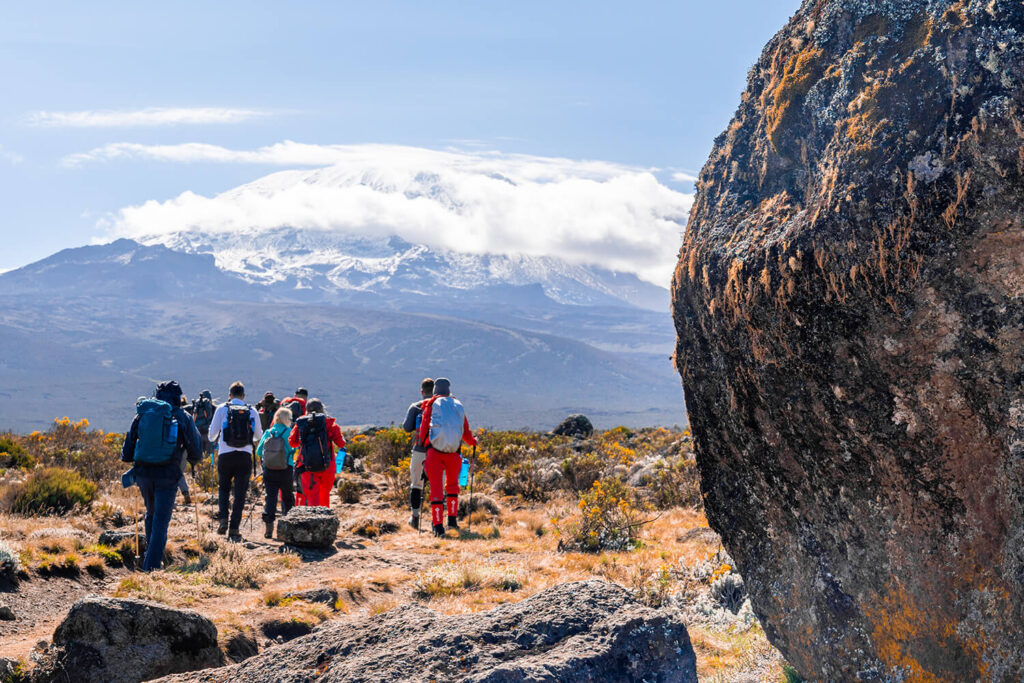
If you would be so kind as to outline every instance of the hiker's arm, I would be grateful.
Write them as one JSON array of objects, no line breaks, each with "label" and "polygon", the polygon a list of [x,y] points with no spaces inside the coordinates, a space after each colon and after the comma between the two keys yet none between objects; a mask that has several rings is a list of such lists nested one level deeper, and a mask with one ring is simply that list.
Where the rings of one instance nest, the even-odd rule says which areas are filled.
[{"label": "hiker's arm", "polygon": [[300,439],[298,425],[294,425],[289,435],[288,442],[289,446],[297,449],[300,444]]},{"label": "hiker's arm", "polygon": [[414,403],[409,408],[403,423],[403,429],[407,432],[412,432],[416,430],[416,418],[420,411],[420,408],[418,404]]},{"label": "hiker's arm", "polygon": [[183,439],[187,454],[187,459],[189,463],[194,464],[199,462],[203,456],[202,440],[194,421],[191,417],[183,413],[184,419],[179,421],[185,428],[183,435]]},{"label": "hiker's arm", "polygon": [[468,418],[464,418],[464,422],[463,441],[471,446],[477,446],[477,440],[470,429],[468,422]]},{"label": "hiker's arm", "polygon": [[137,440],[138,420],[138,415],[133,420],[122,447],[121,458],[122,462],[133,462],[134,458],[135,445]]},{"label": "hiker's arm", "polygon": [[261,440],[263,433],[262,424],[259,413],[254,408],[250,408],[250,417],[253,422],[253,426],[254,440]]},{"label": "hiker's arm", "polygon": [[269,433],[270,432],[265,432],[260,438],[256,447],[255,451],[257,458],[258,456],[262,462],[264,444]]},{"label": "hiker's arm", "polygon": [[432,400],[427,402],[423,409],[421,422],[418,434],[418,443],[426,445],[429,439],[430,419],[431,419],[433,402]]},{"label": "hiker's arm", "polygon": [[211,442],[217,440],[220,434],[224,417],[224,411],[227,409],[223,406],[219,406],[214,412],[208,432],[208,438]]},{"label": "hiker's arm", "polygon": [[346,445],[345,439],[340,427],[335,423],[330,431],[331,440],[338,449],[345,449]]}]

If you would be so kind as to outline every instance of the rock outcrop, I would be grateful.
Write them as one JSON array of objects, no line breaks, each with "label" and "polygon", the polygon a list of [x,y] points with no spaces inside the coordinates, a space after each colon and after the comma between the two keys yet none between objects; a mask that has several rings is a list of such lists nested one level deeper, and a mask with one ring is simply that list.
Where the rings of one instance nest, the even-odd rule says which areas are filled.
[{"label": "rock outcrop", "polygon": [[684,623],[670,613],[653,610],[631,600],[625,588],[596,581],[559,585],[516,604],[502,606],[485,613],[446,616],[417,605],[406,605],[357,624],[324,625],[309,634],[231,667],[168,677],[166,681],[205,683],[228,680],[239,683],[317,681],[321,683],[418,680],[498,682],[543,681],[563,683],[588,682],[696,682],[695,658]]},{"label": "rock outcrop", "polygon": [[804,676],[822,680],[1024,680],[1024,69],[1024,4],[1018,1],[806,0],[787,26],[769,43],[752,71],[738,111],[703,169],[673,284],[673,305],[678,337],[676,363],[682,377],[709,521],[735,559],[768,637]]},{"label": "rock outcrop", "polygon": [[193,611],[171,609],[159,604],[140,600],[88,597],[76,603],[54,633],[53,646],[45,664],[33,673],[36,680],[67,680],[103,683],[137,683],[169,674],[220,666],[225,662],[217,643],[217,629],[210,620]]},{"label": "rock outcrop", "polygon": [[329,507],[295,506],[283,517],[277,523],[277,539],[286,544],[298,547],[325,549],[332,548],[335,543],[340,522],[336,514]]},{"label": "rock outcrop", "polygon": [[566,417],[553,431],[554,435],[569,436],[579,438],[588,438],[593,434],[594,430],[592,423],[585,415],[579,414],[573,414]]}]

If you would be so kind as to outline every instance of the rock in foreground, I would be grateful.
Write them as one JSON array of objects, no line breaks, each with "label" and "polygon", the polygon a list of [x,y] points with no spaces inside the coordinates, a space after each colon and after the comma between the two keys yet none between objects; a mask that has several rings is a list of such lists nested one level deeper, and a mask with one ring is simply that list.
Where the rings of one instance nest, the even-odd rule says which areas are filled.
[{"label": "rock in foreground", "polygon": [[804,676],[821,680],[1024,681],[1024,155],[1024,5],[1020,2],[808,0],[762,53],[732,124],[718,139],[700,180],[673,285],[678,367],[683,379],[708,519],[736,561],[768,637]]},{"label": "rock in foreground", "polygon": [[318,681],[324,683],[367,681],[486,681],[490,682],[549,681],[553,683],[634,681],[696,683],[695,656],[684,624],[669,614],[648,608],[631,600],[623,588],[597,581],[561,584],[521,602],[482,613],[446,616],[418,605],[407,605],[374,617],[359,625],[343,624],[321,627],[311,634],[272,649],[235,666],[170,677],[166,681],[205,683],[229,680],[237,683]]},{"label": "rock in foreground", "polygon": [[336,514],[328,507],[295,506],[277,522],[277,538],[285,544],[302,547],[325,549],[333,547],[335,543],[340,522]]},{"label": "rock in foreground", "polygon": [[168,608],[158,604],[141,600],[88,597],[76,603],[54,633],[52,654],[36,676],[36,680],[73,681],[107,683],[137,683],[169,674],[220,666],[225,662],[217,643],[217,630],[211,621],[195,612]]}]

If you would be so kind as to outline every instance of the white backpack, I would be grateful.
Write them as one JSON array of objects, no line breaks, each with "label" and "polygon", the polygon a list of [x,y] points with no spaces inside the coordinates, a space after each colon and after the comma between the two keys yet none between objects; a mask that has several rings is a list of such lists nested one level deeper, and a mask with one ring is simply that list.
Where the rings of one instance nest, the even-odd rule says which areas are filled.
[{"label": "white backpack", "polygon": [[456,399],[450,396],[436,398],[432,404],[429,432],[430,444],[437,451],[448,453],[458,452],[462,442],[465,414],[463,405]]}]

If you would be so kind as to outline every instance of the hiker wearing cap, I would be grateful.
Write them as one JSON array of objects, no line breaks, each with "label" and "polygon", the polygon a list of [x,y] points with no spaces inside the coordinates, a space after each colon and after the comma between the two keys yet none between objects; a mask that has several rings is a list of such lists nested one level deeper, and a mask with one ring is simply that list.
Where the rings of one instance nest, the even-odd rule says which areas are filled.
[{"label": "hiker wearing cap", "polygon": [[261,426],[264,431],[268,430],[280,405],[273,392],[267,391],[262,400],[256,404],[256,408],[259,413],[261,422]]},{"label": "hiker wearing cap", "polygon": [[435,535],[444,536],[444,514],[447,509],[449,529],[457,529],[459,478],[462,462],[460,451],[462,442],[475,447],[477,441],[470,429],[463,405],[451,395],[450,379],[438,378],[434,382],[433,395],[424,405],[418,436],[419,441],[427,447],[425,470],[430,484],[432,524]]},{"label": "hiker wearing cap", "polygon": [[[229,388],[229,401],[217,408],[214,414],[209,434],[211,440],[218,440],[219,518],[218,534],[228,533],[230,541],[241,542],[240,526],[250,479],[254,469],[253,442],[261,439],[263,432],[258,412],[245,403],[245,389],[242,383],[236,381]],[[232,492],[234,496],[229,515],[229,505]]]},{"label": "hiker wearing cap", "polygon": [[409,523],[414,529],[419,530],[424,476],[424,466],[427,450],[426,446],[419,440],[418,436],[422,418],[423,406],[433,394],[434,386],[434,380],[426,377],[421,383],[421,399],[411,404],[407,412],[403,425],[404,431],[413,433],[413,442],[410,460],[410,474],[411,480],[410,497],[411,517]]},{"label": "hiker wearing cap", "polygon": [[122,447],[121,460],[133,463],[133,474],[145,504],[146,512],[144,524],[147,546],[142,569],[147,572],[161,567],[171,517],[179,481],[183,477],[182,466],[184,459],[194,465],[202,458],[201,439],[192,417],[182,410],[180,404],[182,393],[180,386],[174,380],[158,384],[153,399],[142,399],[137,404],[137,411]]},{"label": "hiker wearing cap", "polygon": [[300,417],[306,413],[306,405],[308,398],[308,391],[303,387],[299,387],[295,392],[294,396],[281,400],[281,407],[287,407],[291,410],[294,424]]},{"label": "hiker wearing cap", "polygon": [[273,534],[278,498],[280,494],[282,512],[285,516],[294,504],[293,485],[293,475],[294,457],[296,449],[288,444],[289,436],[292,426],[292,414],[287,408],[279,408],[274,415],[268,430],[263,433],[256,452],[262,463],[265,488],[265,501],[263,519],[265,526],[265,538],[272,538]]},{"label": "hiker wearing cap", "polygon": [[339,449],[344,449],[346,444],[344,437],[334,418],[327,416],[323,402],[315,398],[306,403],[307,412],[294,423],[289,439],[289,445],[298,449],[295,461],[305,504],[311,506],[329,506],[329,495],[334,483],[336,473],[335,446]]}]

